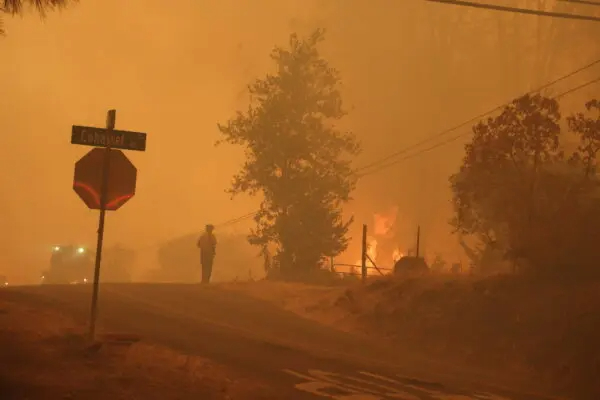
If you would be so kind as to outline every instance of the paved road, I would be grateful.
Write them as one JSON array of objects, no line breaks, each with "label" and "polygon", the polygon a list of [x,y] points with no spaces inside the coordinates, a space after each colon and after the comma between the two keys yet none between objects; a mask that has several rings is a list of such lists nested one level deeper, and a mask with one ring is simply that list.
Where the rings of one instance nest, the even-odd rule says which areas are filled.
[{"label": "paved road", "polygon": [[[207,357],[223,364],[234,366],[250,375],[272,383],[283,400],[314,400],[327,398],[341,400],[380,400],[395,399],[418,400],[543,400],[539,396],[519,394],[486,386],[475,373],[470,373],[468,378],[451,374],[435,375],[430,371],[440,367],[409,359],[365,338],[340,332],[304,319],[262,301],[216,287],[202,287],[195,285],[116,284],[103,286],[100,293],[100,326],[107,330],[140,334],[144,338],[186,353]],[[56,307],[86,322],[88,317],[91,286],[68,285],[64,286],[20,287],[1,291],[0,296],[39,302]]]}]

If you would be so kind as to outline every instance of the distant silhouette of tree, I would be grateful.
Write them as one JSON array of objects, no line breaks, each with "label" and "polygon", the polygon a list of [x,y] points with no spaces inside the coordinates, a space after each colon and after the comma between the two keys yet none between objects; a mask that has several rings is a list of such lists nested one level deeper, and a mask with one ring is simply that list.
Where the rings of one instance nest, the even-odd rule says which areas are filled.
[{"label": "distant silhouette of tree", "polygon": [[117,244],[106,248],[102,255],[102,270],[101,277],[103,281],[110,282],[130,282],[132,278],[132,269],[136,260],[137,256],[135,251],[120,244]]},{"label": "distant silhouette of tree", "polygon": [[[12,15],[20,15],[24,10],[25,6],[29,5],[36,9],[40,16],[44,17],[48,11],[53,11],[67,6],[74,3],[78,2],[78,0],[0,0],[0,12]],[[0,17],[0,34],[4,34],[2,20]]]},{"label": "distant silhouette of tree", "polygon": [[578,136],[580,140],[580,144],[577,150],[573,156],[573,160],[577,160],[583,162],[586,177],[595,175],[597,171],[597,155],[600,150],[600,101],[596,100],[586,102],[585,107],[588,112],[596,112],[596,118],[580,113],[570,116],[567,120],[570,130]]},{"label": "distant silhouette of tree", "polygon": [[319,268],[324,260],[345,250],[348,243],[347,232],[351,221],[343,221],[341,205],[348,200],[357,180],[351,167],[351,156],[358,154],[360,148],[353,133],[342,132],[333,124],[345,115],[339,90],[339,73],[319,54],[318,45],[324,38],[323,30],[317,30],[305,39],[292,34],[289,39],[289,48],[276,47],[271,54],[277,71],[249,85],[251,104],[245,113],[239,113],[225,124],[218,124],[224,139],[220,141],[245,147],[246,161],[242,169],[234,178],[230,193],[262,194],[264,198],[255,219],[257,226],[249,237],[250,243],[262,247],[270,243],[276,248],[272,263],[277,267],[277,274],[288,278],[303,275]]}]

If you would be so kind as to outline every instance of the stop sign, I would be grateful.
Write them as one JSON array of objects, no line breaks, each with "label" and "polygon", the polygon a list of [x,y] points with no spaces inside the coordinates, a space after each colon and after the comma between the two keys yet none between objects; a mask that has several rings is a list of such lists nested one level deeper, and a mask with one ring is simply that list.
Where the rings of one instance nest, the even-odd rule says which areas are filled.
[{"label": "stop sign", "polygon": [[[101,209],[101,199],[100,201],[104,164],[104,159],[107,149],[98,147],[93,149],[76,162],[74,176],[73,189],[90,209]],[[137,172],[136,168],[121,150],[111,149],[109,154],[110,158],[107,189],[106,210],[117,210],[135,194]]]}]

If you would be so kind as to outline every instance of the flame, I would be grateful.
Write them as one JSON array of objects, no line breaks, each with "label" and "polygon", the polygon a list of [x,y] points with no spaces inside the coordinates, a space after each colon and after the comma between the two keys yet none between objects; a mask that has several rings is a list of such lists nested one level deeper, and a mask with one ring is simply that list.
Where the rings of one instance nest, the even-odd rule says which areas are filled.
[{"label": "flame", "polygon": [[[367,249],[366,254],[367,252],[368,257],[366,261],[367,271],[367,275],[378,275],[380,274],[374,266],[373,261],[377,266],[377,255],[378,257],[377,247],[378,243],[376,238],[369,238],[367,245]],[[355,262],[357,267],[351,270],[356,273],[356,268],[359,268],[359,273],[362,264],[362,260],[360,259]],[[387,270],[383,271],[382,269],[383,274],[391,272]]]},{"label": "flame", "polygon": [[373,238],[371,238],[367,245],[367,254],[369,257],[367,260],[367,265],[369,266],[373,266],[373,262],[371,262],[371,260],[375,261],[377,258],[377,240]]},{"label": "flame", "polygon": [[[373,235],[382,239],[392,239],[394,236],[394,227],[397,223],[399,208],[395,206],[386,212],[373,214]],[[388,270],[380,270],[384,273],[390,273],[389,268],[403,255],[397,246],[391,254],[391,259],[388,258],[390,254],[384,254],[384,260],[382,260],[382,267],[388,268]],[[373,239],[369,244],[367,253],[376,264],[378,263],[377,256],[377,240]],[[379,272],[374,268],[369,268],[368,274],[379,274]],[[368,266],[373,266],[369,260],[368,262]]]},{"label": "flame", "polygon": [[390,237],[392,233],[392,229],[397,220],[398,210],[397,206],[391,209],[388,213],[376,213],[373,215],[374,221],[373,234],[377,236]]},{"label": "flame", "polygon": [[404,256],[404,252],[403,254],[397,247],[395,248],[392,254],[392,259],[395,264],[398,260]]},{"label": "flame", "polygon": [[[367,253],[368,257],[366,261],[367,271],[367,275],[380,275],[380,273],[387,274],[392,272],[391,267],[404,255],[397,246],[390,255],[386,250],[382,255],[378,249],[378,240],[389,239],[393,239],[395,234],[393,229],[396,224],[399,210],[396,205],[386,212],[373,213],[373,227],[370,231],[372,236],[367,239]],[[337,270],[341,273],[349,273],[357,275],[361,274],[362,259],[358,257],[353,266],[342,266]],[[378,270],[375,266],[385,268]],[[378,257],[383,259],[378,261]]]},{"label": "flame", "polygon": [[377,247],[378,243],[375,238],[371,238],[367,245],[367,255],[369,256],[366,261],[366,266],[368,267],[367,271],[367,275],[371,275],[380,274],[375,267],[374,269],[374,263],[377,264]]}]

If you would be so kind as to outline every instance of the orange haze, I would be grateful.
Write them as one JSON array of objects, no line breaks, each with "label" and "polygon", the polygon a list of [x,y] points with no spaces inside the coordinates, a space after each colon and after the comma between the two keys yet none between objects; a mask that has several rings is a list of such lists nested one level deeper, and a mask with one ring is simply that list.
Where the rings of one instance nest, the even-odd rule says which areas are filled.
[{"label": "orange haze", "polygon": [[[0,168],[0,224],[0,262],[7,275],[32,280],[47,263],[51,244],[73,242],[94,246],[98,212],[89,211],[72,190],[73,163],[89,149],[68,143],[71,124],[103,126],[108,108],[117,108],[117,129],[148,132],[147,151],[126,153],[138,168],[137,195],[120,210],[108,214],[106,230],[107,244],[121,243],[144,253],[137,266],[138,277],[155,264],[156,243],[201,229],[206,222],[218,223],[254,210],[258,201],[244,197],[231,201],[224,191],[243,159],[240,149],[212,146],[217,136],[216,123],[231,117],[236,109],[245,107],[244,85],[270,69],[269,51],[276,44],[285,44],[290,31],[305,32],[321,25],[329,30],[323,52],[342,73],[349,116],[344,125],[357,133],[365,148],[356,166],[360,166],[482,112],[548,79],[569,71],[593,59],[596,43],[574,38],[599,36],[598,24],[575,21],[555,21],[556,27],[581,45],[578,50],[547,65],[542,75],[514,54],[528,47],[499,36],[496,27],[508,24],[526,29],[537,19],[527,16],[508,16],[417,1],[228,0],[167,2],[154,0],[81,0],[80,4],[59,13],[50,14],[44,22],[30,12],[22,18],[5,18],[6,37],[0,39]],[[460,140],[362,179],[347,212],[357,218],[351,236],[358,239],[361,223],[373,224],[373,214],[397,207],[409,242],[418,223],[422,225],[423,245],[457,258],[453,239],[448,236],[449,200],[447,177],[459,164],[464,140]],[[355,259],[358,241],[354,240],[350,258]],[[235,228],[245,231],[250,225],[246,221]]]}]

